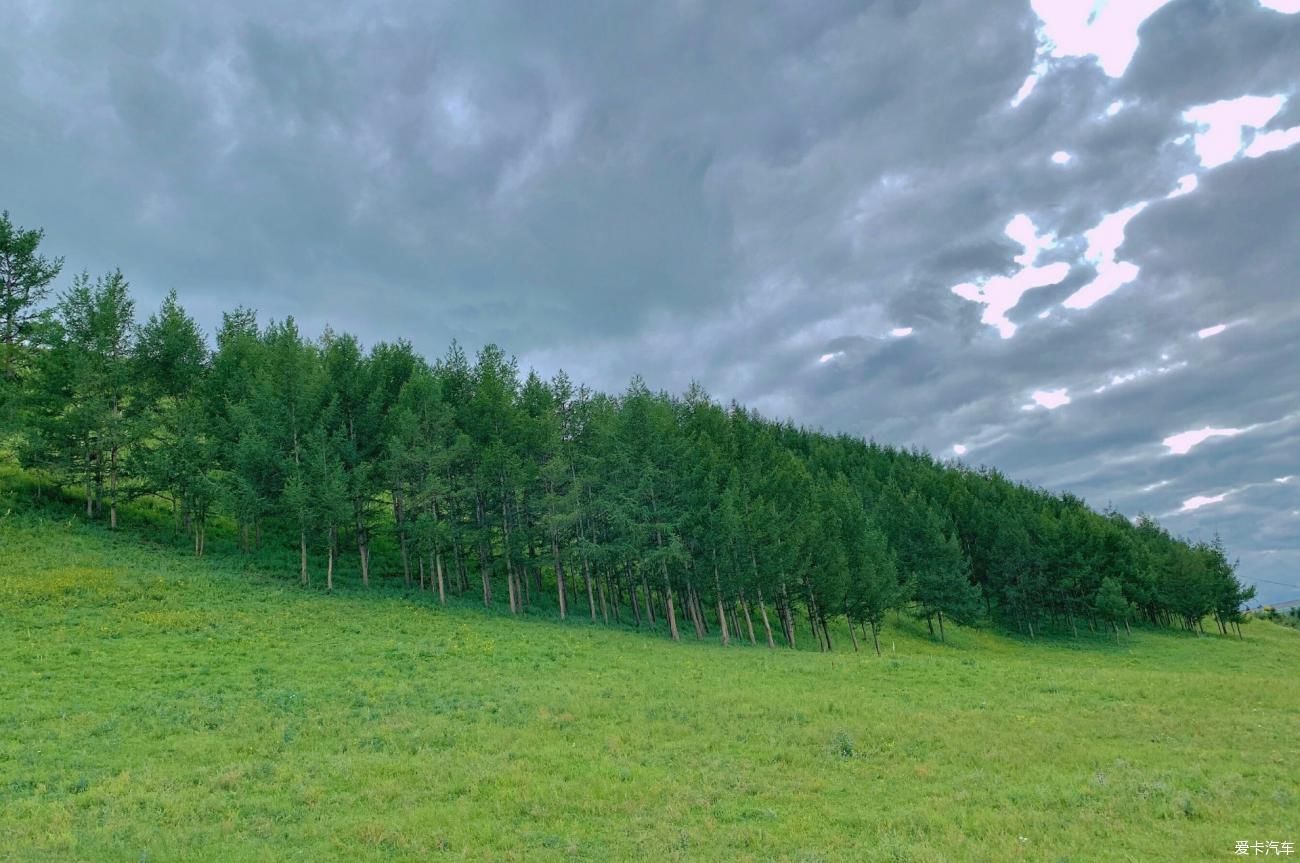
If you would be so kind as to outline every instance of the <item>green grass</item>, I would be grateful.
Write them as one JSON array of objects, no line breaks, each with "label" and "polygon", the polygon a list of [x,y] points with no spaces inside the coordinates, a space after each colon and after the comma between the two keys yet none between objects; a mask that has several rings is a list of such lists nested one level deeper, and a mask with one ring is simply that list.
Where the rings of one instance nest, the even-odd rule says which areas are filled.
[{"label": "green grass", "polygon": [[996,633],[952,627],[948,645],[933,644],[913,622],[890,621],[884,658],[850,652],[843,633],[834,655],[665,641],[623,630],[490,614],[467,606],[441,609],[419,594],[305,591],[227,554],[200,561],[137,534],[112,534],[52,511],[8,513],[0,504],[0,860],[208,860],[741,860],[1037,861],[1229,859],[1236,840],[1300,840],[1300,782],[1297,778],[1299,632],[1264,622],[1250,623],[1244,640],[1139,631],[1119,646],[1104,639],[1019,641]]}]

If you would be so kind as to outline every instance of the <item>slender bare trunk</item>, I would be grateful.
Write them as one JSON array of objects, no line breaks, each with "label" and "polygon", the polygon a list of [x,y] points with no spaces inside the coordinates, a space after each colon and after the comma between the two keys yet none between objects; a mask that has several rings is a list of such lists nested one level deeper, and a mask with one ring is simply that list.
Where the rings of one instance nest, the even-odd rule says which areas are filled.
[{"label": "slender bare trunk", "polygon": [[725,613],[720,584],[720,579],[716,556],[716,551],[714,551],[713,557],[715,584],[715,592],[720,631],[720,638],[723,646],[728,646],[730,641],[728,626]]},{"label": "slender bare trunk", "polygon": [[770,650],[775,647],[773,634],[764,599],[760,588],[757,592],[759,602],[761,618],[763,623],[767,644]]},{"label": "slender bare trunk", "polygon": [[446,600],[445,577],[440,551],[435,548],[434,555],[434,569],[436,577],[440,604],[446,606]]},{"label": "slender bare trunk", "polygon": [[118,474],[118,449],[115,445],[110,451],[110,529],[116,530],[117,526],[117,496]]},{"label": "slender bare trunk", "polygon": [[358,513],[357,520],[357,539],[359,559],[363,586],[369,587],[369,562],[368,545],[364,526]]},{"label": "slender bare trunk", "polygon": [[597,586],[599,591],[600,605],[603,622],[609,624],[609,616],[608,612],[606,590],[603,577],[597,577]]},{"label": "slender bare trunk", "polygon": [[306,534],[305,530],[300,530],[300,584],[306,587],[309,583],[309,579],[307,557],[307,547]]},{"label": "slender bare trunk", "polygon": [[675,611],[673,594],[670,583],[666,564],[663,565],[663,576],[665,588],[665,607],[671,638],[675,641],[680,640],[680,635],[677,624]]},{"label": "slender bare trunk", "polygon": [[745,620],[747,626],[748,634],[751,645],[756,645],[756,640],[755,631],[750,609],[749,603],[742,594],[740,601]]},{"label": "slender bare trunk", "polygon": [[327,565],[327,590],[332,592],[333,586],[332,578],[334,570],[337,553],[337,526],[331,525],[329,529],[329,543]]},{"label": "slender bare trunk", "polygon": [[405,520],[405,511],[402,494],[399,490],[393,490],[393,502],[395,525],[399,541],[399,546],[403,569],[404,583],[408,588],[412,583],[408,541]]},{"label": "slender bare trunk", "polygon": [[596,608],[589,561],[585,551],[582,553],[583,571],[583,575],[589,602],[590,618],[592,622],[596,622]]},{"label": "slender bare trunk", "polygon": [[649,626],[656,627],[656,621],[654,609],[653,595],[645,579],[644,569],[642,569],[641,576],[641,582],[645,597],[645,604]]},{"label": "slender bare trunk", "polygon": [[781,588],[781,595],[779,603],[779,610],[784,628],[787,645],[790,649],[795,649],[795,632],[793,614],[786,585],[782,581]]},{"label": "slender bare trunk", "polygon": [[552,534],[552,549],[555,565],[556,580],[560,619],[565,619],[567,615],[567,601],[564,570],[557,537]]},{"label": "slender bare trunk", "polygon": [[630,600],[636,624],[639,630],[642,624],[642,618],[639,605],[639,600],[638,596],[639,592],[638,587],[631,570],[631,566],[630,562],[625,560],[624,564],[627,581]]}]

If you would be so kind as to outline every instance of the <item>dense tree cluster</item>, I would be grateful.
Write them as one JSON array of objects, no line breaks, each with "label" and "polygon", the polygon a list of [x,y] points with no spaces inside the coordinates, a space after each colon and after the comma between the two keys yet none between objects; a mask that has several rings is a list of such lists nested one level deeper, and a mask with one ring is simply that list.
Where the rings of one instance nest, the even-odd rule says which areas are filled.
[{"label": "dense tree cluster", "polygon": [[562,375],[546,381],[491,345],[470,357],[457,345],[431,363],[401,341],[364,350],[354,337],[330,331],[309,339],[291,319],[263,323],[243,307],[225,315],[212,347],[172,294],[141,324],[121,273],[76,277],[51,306],[44,303],[63,263],[38,255],[41,234],[0,219],[0,346],[6,418],[21,462],[84,496],[86,514],[117,528],[121,501],[147,495],[167,500],[200,556],[215,518],[232,524],[245,551],[270,543],[293,545],[299,581],[333,588],[342,568],[365,585],[390,574],[446,603],[448,594],[471,594],[517,613],[534,606],[598,620],[666,627],[669,634],[792,646],[805,618],[823,649],[832,648],[829,622],[843,619],[875,643],[889,611],[913,612],[941,639],[946,621],[992,620],[1033,635],[1044,626],[1121,629],[1135,620],[1197,629],[1210,616],[1227,632],[1253,591],[1240,584],[1222,546],[1177,540],[1150,518],[1095,513],[1076,498],[1014,483],[993,470],[940,463],[928,455],[770,421],[737,405],[719,406],[697,385],[680,397],[652,391],[637,378],[617,397],[593,392]]}]

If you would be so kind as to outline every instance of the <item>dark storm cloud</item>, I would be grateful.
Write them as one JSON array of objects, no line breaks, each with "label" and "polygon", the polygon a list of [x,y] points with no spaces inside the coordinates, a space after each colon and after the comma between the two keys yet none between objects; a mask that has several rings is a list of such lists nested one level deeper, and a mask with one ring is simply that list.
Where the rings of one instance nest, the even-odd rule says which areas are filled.
[{"label": "dark storm cloud", "polygon": [[[1268,129],[1300,124],[1300,15],[1280,15],[1249,1],[1174,0],[1141,25],[1141,45],[1125,75],[1110,79],[1091,58],[1054,58],[1022,104],[1010,103],[1037,62],[1036,18],[1026,3],[772,2],[758,7],[682,2],[647,4],[363,3],[327,9],[297,2],[68,7],[28,0],[0,36],[0,113],[0,203],[24,223],[46,225],[49,244],[78,268],[124,267],[147,308],[173,286],[208,325],[236,303],[358,332],[367,341],[404,336],[434,355],[454,336],[471,346],[497,340],[546,372],[562,367],[603,388],[620,389],[633,372],[669,389],[699,378],[718,398],[739,398],[773,415],[949,454],[954,443],[1016,477],[1165,517],[1172,528],[1202,536],[1218,528],[1255,577],[1295,584],[1300,494],[1296,453],[1300,256],[1296,235],[1300,148],[1201,170],[1182,112],[1195,105],[1247,95],[1294,95]],[[1063,281],[1027,291],[1006,315],[1019,329],[1004,340],[952,286],[1018,273],[1021,247],[1003,231],[1018,212],[1056,239],[1036,264],[1068,263]],[[1116,255],[1141,267],[1139,277],[1085,310],[1060,304],[1099,274],[1083,235],[1107,214],[1144,201]],[[1206,426],[1245,429],[1172,456],[1162,439]],[[1034,391],[1066,389],[1071,402],[1056,409],[1025,409]],[[1200,178],[1194,193],[1164,200],[1188,173]],[[1179,513],[1185,499],[1222,494],[1222,502]],[[1195,331],[1221,323],[1229,329],[1203,341]]]}]

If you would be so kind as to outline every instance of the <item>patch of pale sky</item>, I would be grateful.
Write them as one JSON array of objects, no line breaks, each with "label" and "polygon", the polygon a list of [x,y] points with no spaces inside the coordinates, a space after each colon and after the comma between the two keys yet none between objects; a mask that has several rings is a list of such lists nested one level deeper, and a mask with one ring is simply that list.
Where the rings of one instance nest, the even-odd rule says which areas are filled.
[{"label": "patch of pale sky", "polygon": [[1199,184],[1199,180],[1195,174],[1187,174],[1179,178],[1178,186],[1165,197],[1168,198],[1177,198],[1195,191]]},{"label": "patch of pale sky", "polygon": [[1068,152],[1063,150],[1059,150],[1052,154],[1051,160],[1054,164],[1061,165],[1065,165],[1071,162],[1074,157]]},{"label": "patch of pale sky", "polygon": [[[1241,154],[1244,148],[1244,133],[1246,129],[1259,129],[1272,120],[1285,105],[1285,95],[1261,96],[1247,95],[1192,107],[1183,112],[1183,119],[1197,127],[1193,135],[1193,146],[1203,168],[1211,169],[1227,163]],[[1277,133],[1266,133],[1258,151],[1258,155],[1288,146],[1289,133],[1294,130],[1283,130]]]},{"label": "patch of pale sky", "polygon": [[958,456],[962,456],[968,452],[968,448],[966,445],[958,443],[959,444],[954,444],[952,448],[954,453]]},{"label": "patch of pale sky", "polygon": [[1010,101],[1010,108],[1017,108],[1032,92],[1047,70],[1046,64],[1040,63],[1033,66],[1034,70],[1026,78],[1017,92]]},{"label": "patch of pale sky", "polygon": [[1122,385],[1137,379],[1149,373],[1149,369],[1141,368],[1135,371],[1127,373],[1113,375],[1108,383],[1099,386],[1092,391],[1096,394],[1099,394],[1113,387]]},{"label": "patch of pale sky", "polygon": [[1027,291],[1059,283],[1069,275],[1069,263],[1059,262],[1040,267],[1034,265],[1041,251],[1056,246],[1055,236],[1049,233],[1040,235],[1029,216],[1022,213],[1012,218],[1005,228],[1005,233],[1024,247],[1023,253],[1015,256],[1013,260],[1023,268],[1010,276],[995,276],[982,283],[968,282],[951,287],[952,292],[967,300],[985,305],[985,309],[981,317],[982,322],[996,328],[1003,339],[1013,338],[1017,328],[1007,317],[1007,313],[1016,306]]},{"label": "patch of pale sky", "polygon": [[1200,429],[1187,431],[1166,437],[1161,443],[1174,455],[1184,455],[1200,444],[1214,437],[1233,437],[1243,433],[1248,429],[1230,428],[1214,428],[1209,426]]},{"label": "patch of pale sky", "polygon": [[1198,338],[1203,340],[1220,334],[1228,328],[1228,324],[1217,324],[1197,331]]},{"label": "patch of pale sky", "polygon": [[1070,295],[1063,303],[1067,309],[1086,309],[1137,277],[1139,269],[1134,263],[1116,260],[1117,251],[1124,241],[1126,227],[1131,220],[1145,209],[1149,202],[1142,201],[1107,215],[1093,228],[1084,233],[1084,239],[1088,243],[1084,258],[1096,267],[1097,275],[1093,280]]},{"label": "patch of pale sky", "polygon": [[1283,150],[1300,143],[1300,126],[1294,126],[1286,129],[1274,130],[1257,133],[1251,143],[1244,148],[1242,155],[1248,158],[1255,158]]},{"label": "patch of pale sky", "polygon": [[913,334],[914,330],[912,327],[896,327],[889,332],[890,336],[897,338],[907,337]]},{"label": "patch of pale sky", "polygon": [[1219,503],[1225,500],[1231,492],[1225,492],[1212,496],[1198,495],[1184,500],[1179,512],[1190,512],[1205,506]]},{"label": "patch of pale sky", "polygon": [[1032,403],[1021,406],[1023,410],[1035,410],[1038,406],[1050,410],[1054,410],[1070,403],[1071,399],[1066,388],[1034,390],[1030,396]]},{"label": "patch of pale sky", "polygon": [[1144,20],[1171,0],[1032,0],[1031,5],[1040,20],[1039,32],[1041,51],[1055,58],[1092,56],[1107,75],[1113,78],[1123,75],[1139,46],[1138,29]]}]

